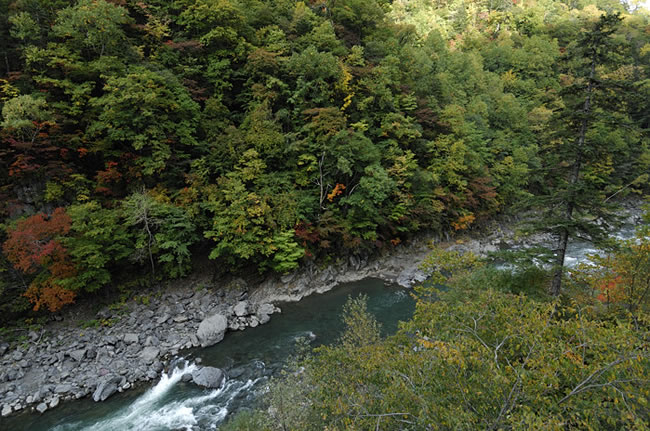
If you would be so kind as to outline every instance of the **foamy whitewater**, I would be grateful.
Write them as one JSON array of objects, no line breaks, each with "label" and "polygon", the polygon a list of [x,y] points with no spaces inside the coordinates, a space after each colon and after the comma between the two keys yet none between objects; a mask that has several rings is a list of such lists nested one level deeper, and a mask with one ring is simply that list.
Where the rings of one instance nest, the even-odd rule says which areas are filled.
[{"label": "foamy whitewater", "polygon": [[[243,391],[247,391],[261,379],[243,381],[227,380],[222,387],[203,394],[182,399],[169,399],[169,393],[181,380],[182,376],[197,369],[196,365],[185,361],[182,366],[174,368],[169,374],[164,373],[158,383],[137,399],[134,403],[115,412],[92,426],[84,426],[78,423],[67,424],[54,428],[55,431],[69,431],[73,430],[94,431],[135,431],[178,430],[215,429],[227,416],[231,402]],[[209,423],[200,423],[205,421],[209,417]]]}]

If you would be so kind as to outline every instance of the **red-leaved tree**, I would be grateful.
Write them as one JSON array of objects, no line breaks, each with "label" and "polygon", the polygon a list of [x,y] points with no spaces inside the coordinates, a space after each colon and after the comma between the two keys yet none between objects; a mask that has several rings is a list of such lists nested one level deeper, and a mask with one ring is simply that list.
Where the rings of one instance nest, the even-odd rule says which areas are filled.
[{"label": "red-leaved tree", "polygon": [[39,213],[18,222],[15,227],[7,229],[8,238],[3,246],[3,250],[8,259],[16,269],[28,275],[35,275],[33,280],[24,294],[34,306],[34,310],[38,310],[44,306],[53,312],[74,301],[75,293],[65,289],[59,285],[58,281],[75,275],[75,269],[68,257],[67,252],[60,239],[70,231],[71,219],[66,213],[64,208],[58,208],[50,215]]}]

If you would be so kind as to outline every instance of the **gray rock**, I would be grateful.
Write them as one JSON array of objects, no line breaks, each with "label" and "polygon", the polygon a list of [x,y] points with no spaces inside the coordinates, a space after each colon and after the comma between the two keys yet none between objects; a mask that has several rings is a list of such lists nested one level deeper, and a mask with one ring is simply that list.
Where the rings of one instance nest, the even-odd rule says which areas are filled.
[{"label": "gray rock", "polygon": [[1,343],[0,344],[0,357],[5,355],[9,348],[9,344],[5,342]]},{"label": "gray rock", "polygon": [[185,314],[179,314],[173,318],[173,321],[177,323],[183,323],[189,320],[189,317]]},{"label": "gray rock", "polygon": [[86,354],[86,349],[78,349],[80,350],[76,350],[69,353],[69,356],[75,360],[75,361],[80,362],[82,361]]},{"label": "gray rock", "polygon": [[15,351],[12,356],[12,359],[15,361],[20,361],[22,358],[23,360],[23,353],[20,351]]},{"label": "gray rock", "polygon": [[203,320],[199,325],[196,335],[202,347],[207,347],[215,344],[221,341],[223,338],[228,325],[226,317],[220,314],[216,314]]},{"label": "gray rock", "polygon": [[43,403],[41,403],[37,405],[36,410],[40,413],[42,414],[43,413],[48,409],[47,404]]},{"label": "gray rock", "polygon": [[270,316],[267,314],[257,314],[256,316],[259,322],[259,324],[265,324],[269,322],[270,320]]},{"label": "gray rock", "polygon": [[60,402],[60,398],[57,396],[56,396],[50,401],[49,406],[50,408],[54,408],[58,406]]},{"label": "gray rock", "polygon": [[118,384],[122,382],[123,377],[114,377],[106,380],[100,383],[97,388],[93,394],[93,400],[96,402],[104,401],[118,390]]},{"label": "gray rock", "polygon": [[72,390],[72,386],[69,384],[60,384],[55,387],[54,392],[58,394],[63,394],[68,393]]},{"label": "gray rock", "polygon": [[100,319],[107,319],[111,318],[113,313],[112,312],[109,307],[106,307],[97,312],[96,317],[98,317]]},{"label": "gray rock", "polygon": [[235,306],[233,310],[235,315],[239,317],[247,316],[248,312],[249,305],[248,301],[239,301]]},{"label": "gray rock", "polygon": [[171,316],[168,314],[164,314],[156,320],[157,324],[160,325],[166,322],[170,319]]},{"label": "gray rock", "polygon": [[203,367],[202,369],[196,370],[192,372],[192,379],[194,383],[200,386],[211,388],[219,388],[223,382],[225,377],[223,372],[221,369],[212,367]]},{"label": "gray rock", "polygon": [[147,364],[149,364],[153,363],[160,353],[160,349],[152,346],[149,346],[144,348],[140,354],[141,359]]},{"label": "gray rock", "polygon": [[190,382],[192,379],[192,374],[190,373],[186,373],[182,375],[181,380],[183,382]]},{"label": "gray rock", "polygon": [[264,304],[260,304],[257,308],[257,314],[263,314],[270,315],[274,313],[275,312],[275,308],[273,304],[267,303],[262,303]]},{"label": "gray rock", "polygon": [[132,333],[128,333],[124,335],[124,337],[123,341],[128,344],[137,343],[139,342],[139,338],[138,334]]},{"label": "gray rock", "polygon": [[12,409],[11,405],[7,404],[4,404],[1,413],[2,417],[4,417],[8,416],[12,413]]}]

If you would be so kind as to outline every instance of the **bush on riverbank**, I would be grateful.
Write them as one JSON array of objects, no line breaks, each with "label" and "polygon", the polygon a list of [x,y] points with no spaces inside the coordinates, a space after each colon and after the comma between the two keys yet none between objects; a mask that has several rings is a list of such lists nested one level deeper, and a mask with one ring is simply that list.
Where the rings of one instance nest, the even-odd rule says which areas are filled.
[{"label": "bush on riverbank", "polygon": [[[639,306],[634,314],[603,306],[600,302],[572,296],[553,299],[515,294],[529,278],[503,271],[499,274],[476,267],[477,261],[470,257],[459,263],[462,268],[443,280],[452,288],[439,292],[432,287],[420,288],[415,316],[403,325],[397,335],[376,342],[372,331],[367,332],[367,340],[321,348],[301,363],[299,370],[272,385],[263,410],[237,417],[225,427],[230,430],[339,430],[398,429],[402,430],[461,429],[647,429],[650,422],[650,348],[649,343],[650,316]],[[430,259],[429,266],[436,277],[441,277],[449,268],[449,254],[437,253],[445,264],[438,266]],[[355,325],[348,325],[348,333],[360,334]],[[640,247],[637,258],[647,257],[647,251]],[[364,307],[355,301],[357,311]]]}]

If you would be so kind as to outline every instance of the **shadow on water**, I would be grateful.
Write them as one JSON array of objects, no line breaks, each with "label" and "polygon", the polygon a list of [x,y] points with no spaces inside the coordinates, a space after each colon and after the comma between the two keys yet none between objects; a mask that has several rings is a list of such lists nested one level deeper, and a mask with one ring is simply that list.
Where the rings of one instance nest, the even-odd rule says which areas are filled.
[{"label": "shadow on water", "polygon": [[368,295],[368,310],[381,322],[384,335],[395,333],[400,320],[409,320],[414,310],[414,301],[407,290],[394,286],[388,286],[381,280],[367,279],[358,282],[342,285],[327,293],[308,297],[297,303],[281,304],[282,314],[275,315],[268,324],[240,332],[228,333],[221,343],[206,349],[196,349],[184,353],[189,360],[185,366],[192,367],[193,358],[201,357],[202,364],[226,369],[229,377],[224,387],[218,390],[206,390],[181,381],[183,370],[176,368],[153,386],[145,385],[122,394],[117,394],[103,403],[95,403],[88,399],[64,403],[59,407],[42,415],[24,414],[7,420],[0,426],[0,430],[59,431],[86,430],[92,431],[143,430],[193,430],[216,429],[227,415],[243,407],[251,405],[269,377],[279,370],[294,351],[297,338],[313,339],[312,346],[335,343],[344,328],[341,319],[342,308],[349,296]]}]

